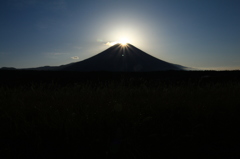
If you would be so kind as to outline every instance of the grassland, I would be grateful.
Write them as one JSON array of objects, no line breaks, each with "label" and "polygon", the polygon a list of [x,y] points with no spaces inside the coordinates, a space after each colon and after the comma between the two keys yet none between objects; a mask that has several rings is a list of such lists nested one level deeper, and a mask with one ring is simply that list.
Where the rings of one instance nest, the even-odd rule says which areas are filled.
[{"label": "grassland", "polygon": [[[219,80],[219,73],[207,73],[211,78],[202,78],[207,72],[194,73],[186,77],[185,72],[172,72],[165,75],[139,75],[110,75],[105,73],[104,78],[99,74],[90,77],[84,76],[73,78],[75,74],[67,77],[62,75],[57,77],[51,73],[47,76],[42,76],[47,73],[28,72],[27,74],[11,71],[4,75],[0,87],[0,124],[1,128],[0,137],[0,158],[54,158],[58,157],[69,158],[142,158],[177,158],[181,156],[196,158],[206,158],[221,157],[232,158],[240,156],[238,153],[240,145],[239,129],[240,83],[237,71],[231,78],[221,75]],[[39,76],[35,78],[31,75],[35,73]]]}]

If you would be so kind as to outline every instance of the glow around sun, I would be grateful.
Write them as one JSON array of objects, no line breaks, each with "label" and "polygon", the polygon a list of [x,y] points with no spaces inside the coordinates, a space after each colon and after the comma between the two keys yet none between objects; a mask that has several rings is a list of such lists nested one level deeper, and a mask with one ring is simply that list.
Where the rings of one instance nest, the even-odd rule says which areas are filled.
[{"label": "glow around sun", "polygon": [[126,38],[123,38],[118,41],[113,42],[109,42],[105,45],[109,45],[112,46],[116,44],[121,44],[123,46],[128,45],[126,44],[131,42]]}]

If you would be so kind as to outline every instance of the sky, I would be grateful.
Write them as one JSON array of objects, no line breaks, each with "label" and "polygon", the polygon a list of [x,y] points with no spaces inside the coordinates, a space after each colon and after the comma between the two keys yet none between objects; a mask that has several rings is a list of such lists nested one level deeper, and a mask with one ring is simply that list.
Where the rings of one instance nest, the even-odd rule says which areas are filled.
[{"label": "sky", "polygon": [[136,47],[155,57],[168,62],[198,69],[225,70],[240,69],[240,0],[2,0],[0,3],[0,67],[7,67],[24,68],[44,66],[57,66],[83,60],[99,53],[109,48],[112,43],[124,39]]}]

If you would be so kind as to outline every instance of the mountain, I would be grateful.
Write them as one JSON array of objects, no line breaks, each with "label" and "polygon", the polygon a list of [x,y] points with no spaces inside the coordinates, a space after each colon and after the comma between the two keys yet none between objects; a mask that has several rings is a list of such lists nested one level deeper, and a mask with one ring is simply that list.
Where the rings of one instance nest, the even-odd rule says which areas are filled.
[{"label": "mountain", "polygon": [[[141,50],[130,44],[123,45],[119,44],[115,44],[115,45],[100,53],[96,55],[82,61],[77,62],[59,66],[46,66],[34,68],[26,68],[20,70],[29,70],[52,71],[79,71],[83,72],[98,71],[125,72],[148,72],[155,71],[178,70],[189,70],[189,68],[183,66],[170,63],[164,61],[154,57],[146,53]],[[2,68],[2,70],[11,69],[16,69],[14,68]]]},{"label": "mountain", "polygon": [[61,69],[59,70],[70,71],[84,71],[82,72],[91,71],[102,71],[125,72],[147,72],[151,71],[174,70],[184,70],[187,68],[182,66],[174,64],[169,63],[156,58],[146,53],[141,50],[130,44],[128,44],[124,46],[120,44],[117,44],[100,53],[96,55],[82,61],[66,65]]}]

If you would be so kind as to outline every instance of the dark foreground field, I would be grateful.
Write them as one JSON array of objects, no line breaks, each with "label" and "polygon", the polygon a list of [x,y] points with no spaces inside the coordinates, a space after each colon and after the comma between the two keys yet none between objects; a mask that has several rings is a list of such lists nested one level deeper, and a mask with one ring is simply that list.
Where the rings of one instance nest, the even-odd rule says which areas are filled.
[{"label": "dark foreground field", "polygon": [[149,73],[120,73],[94,72],[90,73],[58,72],[20,71],[0,71],[0,158],[115,158],[178,158],[182,157],[201,158],[236,158],[240,157],[239,151],[240,147],[239,125],[240,121],[240,71],[218,72],[212,71],[198,71],[193,72],[173,71]]}]

